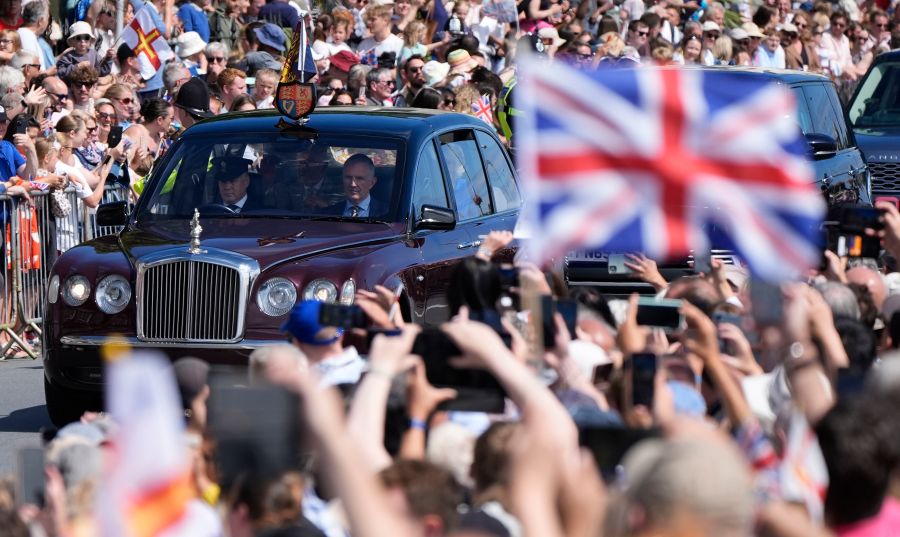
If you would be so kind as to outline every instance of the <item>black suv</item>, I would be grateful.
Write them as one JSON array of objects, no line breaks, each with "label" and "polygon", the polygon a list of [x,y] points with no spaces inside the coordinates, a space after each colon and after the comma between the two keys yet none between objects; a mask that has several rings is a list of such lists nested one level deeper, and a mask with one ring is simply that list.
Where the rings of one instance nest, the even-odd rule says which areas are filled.
[{"label": "black suv", "polygon": [[[869,175],[864,158],[857,145],[854,133],[849,127],[834,85],[827,77],[798,71],[751,68],[727,67],[728,72],[756,79],[767,79],[791,89],[797,99],[799,124],[810,145],[810,157],[815,169],[816,179],[830,206],[849,204],[872,204]],[[606,253],[593,251],[570,252],[565,259],[566,280],[571,285],[597,285],[605,294],[622,295],[634,292],[651,293],[652,287],[625,274],[611,273]],[[693,259],[659,263],[660,271],[667,281],[693,273]],[[714,248],[709,255],[728,264],[738,263],[732,252]],[[700,69],[725,69],[721,67],[704,67]],[[900,170],[900,159],[896,163]]]},{"label": "black suv", "polygon": [[866,74],[857,87],[848,107],[848,117],[860,146],[865,156],[872,178],[872,196],[900,196],[900,51],[893,51],[877,56]]}]

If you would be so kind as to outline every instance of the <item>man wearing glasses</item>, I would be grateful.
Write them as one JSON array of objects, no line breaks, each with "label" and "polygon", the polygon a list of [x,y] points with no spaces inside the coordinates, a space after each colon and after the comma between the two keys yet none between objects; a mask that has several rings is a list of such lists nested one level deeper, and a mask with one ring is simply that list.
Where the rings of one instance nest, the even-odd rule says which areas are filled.
[{"label": "man wearing glasses", "polygon": [[862,52],[872,51],[876,55],[890,50],[890,33],[888,23],[888,17],[886,13],[878,8],[870,11],[867,17],[867,27],[869,35],[867,42],[863,46]]},{"label": "man wearing glasses", "polygon": [[25,79],[25,87],[30,89],[32,79],[40,73],[40,60],[39,56],[25,50],[19,50],[12,58],[9,65],[14,68],[20,69]]},{"label": "man wearing glasses", "polygon": [[823,34],[821,41],[821,47],[829,52],[832,59],[831,64],[832,73],[845,79],[850,81],[854,81],[858,78],[858,74],[852,60],[849,38],[845,34],[847,27],[847,17],[840,12],[835,12],[830,19],[830,26],[829,31]]},{"label": "man wearing glasses", "polygon": [[53,127],[59,119],[70,113],[72,104],[69,98],[69,90],[66,84],[58,77],[52,76],[44,79],[42,86],[50,98],[50,106],[46,109],[49,114],[50,123]]},{"label": "man wearing glasses", "polygon": [[396,83],[390,69],[379,67],[370,71],[366,77],[367,88],[365,101],[364,105],[375,106],[392,106],[392,102],[391,97],[394,92]]},{"label": "man wearing glasses", "polygon": [[626,44],[636,49],[642,58],[646,58],[650,56],[650,52],[648,43],[649,29],[647,24],[639,20],[633,20],[629,25],[626,40]]},{"label": "man wearing glasses", "polygon": [[73,70],[67,79],[68,84],[72,91],[73,109],[79,110],[93,115],[93,103],[94,89],[98,81],[98,76],[97,72],[93,67],[86,65],[80,65]]},{"label": "man wearing glasses", "polygon": [[85,21],[79,21],[70,26],[70,34],[67,41],[71,49],[61,55],[57,61],[58,76],[66,80],[78,65],[85,63],[95,68],[102,77],[110,74],[116,52],[111,50],[101,57],[93,46],[96,40],[90,26]]},{"label": "man wearing glasses", "polygon": [[425,60],[419,55],[413,55],[406,61],[401,70],[401,76],[405,83],[403,89],[399,91],[394,101],[394,106],[405,107],[409,106],[417,92],[426,84],[426,78],[424,72]]}]

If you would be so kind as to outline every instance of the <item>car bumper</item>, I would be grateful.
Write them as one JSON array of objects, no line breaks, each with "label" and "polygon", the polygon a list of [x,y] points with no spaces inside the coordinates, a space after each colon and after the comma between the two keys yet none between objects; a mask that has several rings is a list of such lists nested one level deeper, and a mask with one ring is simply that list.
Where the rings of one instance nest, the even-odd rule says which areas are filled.
[{"label": "car bumper", "polygon": [[[70,336],[61,337],[57,345],[46,348],[44,355],[45,375],[54,383],[69,389],[100,393],[103,388],[103,361],[101,348],[111,340],[106,336]],[[218,343],[203,344],[197,343],[170,343],[141,341],[134,337],[121,337],[117,340],[132,348],[150,351],[156,351],[166,355],[172,360],[187,356],[197,357],[215,365],[246,366],[250,354],[257,348],[285,342],[284,340],[244,340],[232,344]]]}]

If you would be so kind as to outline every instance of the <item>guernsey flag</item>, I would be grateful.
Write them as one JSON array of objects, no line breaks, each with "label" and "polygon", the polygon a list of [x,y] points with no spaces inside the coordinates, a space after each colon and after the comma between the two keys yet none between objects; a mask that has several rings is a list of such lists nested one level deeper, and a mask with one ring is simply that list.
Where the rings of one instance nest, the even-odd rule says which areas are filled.
[{"label": "guernsey flag", "polygon": [[129,25],[123,29],[121,39],[131,47],[137,59],[142,78],[148,80],[154,76],[159,69],[169,60],[176,56],[166,41],[160,30],[156,25],[149,11],[150,7],[145,6],[138,11]]},{"label": "guernsey flag", "polygon": [[181,405],[171,365],[163,356],[153,353],[133,353],[108,363],[106,370],[106,394],[107,408],[117,425],[105,463],[103,479],[98,492],[98,519],[103,537],[146,537],[184,534],[176,530],[184,525],[189,515],[189,505],[195,497],[192,481],[190,457],[185,439]]}]

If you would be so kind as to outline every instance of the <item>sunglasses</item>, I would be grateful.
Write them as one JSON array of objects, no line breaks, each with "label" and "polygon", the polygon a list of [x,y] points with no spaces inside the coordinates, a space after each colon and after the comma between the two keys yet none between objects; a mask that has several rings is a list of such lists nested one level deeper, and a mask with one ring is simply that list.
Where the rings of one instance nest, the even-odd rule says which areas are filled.
[{"label": "sunglasses", "polygon": [[130,97],[125,97],[127,98],[121,98],[115,99],[118,101],[126,105],[131,105],[134,101],[134,99]]},{"label": "sunglasses", "polygon": [[40,69],[41,65],[39,64],[24,64],[23,67],[29,67],[33,68]]},{"label": "sunglasses", "polygon": [[98,127],[96,125],[95,127],[89,128],[87,128],[87,132],[90,133],[95,133],[98,129]]},{"label": "sunglasses", "polygon": [[397,83],[393,80],[384,80],[378,82],[389,85],[394,85]]},{"label": "sunglasses", "polygon": [[880,29],[886,29],[888,28],[888,24],[884,23],[886,24],[875,24],[874,26]]},{"label": "sunglasses", "polygon": [[49,94],[55,97],[59,100],[67,100],[69,96],[68,95],[67,93],[59,94],[53,93],[51,93]]},{"label": "sunglasses", "polygon": [[640,36],[647,36],[649,35],[649,31],[645,31],[636,31],[636,33]]},{"label": "sunglasses", "polygon": [[592,58],[593,56],[594,55],[590,54],[577,53],[576,56],[579,59],[586,60]]},{"label": "sunglasses", "polygon": [[455,106],[456,102],[456,100],[454,99],[444,99],[444,101],[443,101],[446,106]]},{"label": "sunglasses", "polygon": [[96,83],[94,82],[74,82],[73,85],[74,88],[82,87],[86,89],[89,89],[94,87]]},{"label": "sunglasses", "polygon": [[81,35],[74,37],[75,42],[76,41],[90,41],[94,38],[93,37],[88,35]]},{"label": "sunglasses", "polygon": [[116,114],[97,112],[95,115],[97,119],[102,120],[109,120],[114,119],[116,118]]},{"label": "sunglasses", "polygon": [[215,63],[223,63],[227,60],[223,57],[211,57],[207,59],[209,60],[208,61]]},{"label": "sunglasses", "polygon": [[719,32],[704,32],[703,36],[709,38],[713,39],[717,39],[721,36]]}]

